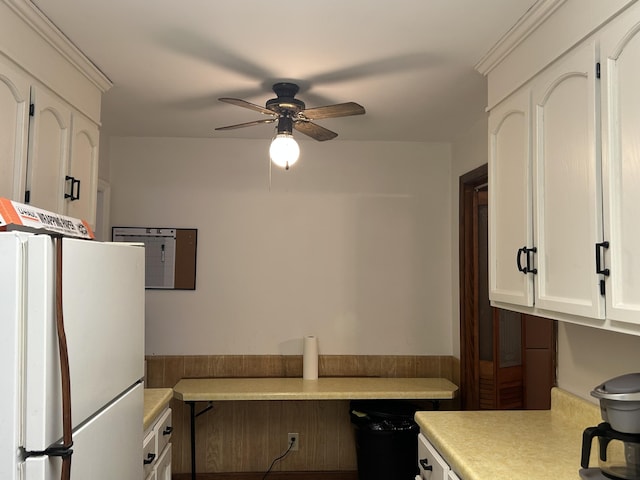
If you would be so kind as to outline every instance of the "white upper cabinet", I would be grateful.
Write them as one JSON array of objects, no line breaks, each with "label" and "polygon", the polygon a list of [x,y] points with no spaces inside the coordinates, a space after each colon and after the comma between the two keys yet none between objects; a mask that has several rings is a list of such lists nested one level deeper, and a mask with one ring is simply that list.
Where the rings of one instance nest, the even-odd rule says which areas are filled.
[{"label": "white upper cabinet", "polygon": [[4,132],[0,141],[0,196],[58,213],[86,220],[92,226],[95,222],[97,188],[99,129],[95,123],[88,119],[46,88],[40,85],[0,56],[0,126]]},{"label": "white upper cabinet", "polygon": [[588,42],[557,61],[491,111],[489,121],[490,230],[490,299],[497,306],[536,307],[524,311],[549,316],[550,312],[595,319],[605,319],[605,304],[599,281],[605,277],[597,273],[594,250],[603,241],[602,224],[600,159],[596,112],[597,99],[596,76],[597,64],[595,42]]},{"label": "white upper cabinet", "polygon": [[38,10],[33,3],[25,0],[14,0],[0,3],[0,129],[0,196],[65,215],[83,219],[94,226],[96,213],[99,131],[101,96],[111,86],[111,82],[52,24]]},{"label": "white upper cabinet", "polygon": [[[527,54],[552,38],[559,43],[553,48],[562,52],[555,58],[548,57],[544,67],[491,108],[489,119],[490,299],[494,306],[560,320],[640,335],[640,222],[636,219],[640,201],[640,24],[640,2],[600,3],[593,0],[584,0],[591,8],[576,0],[553,3],[559,8],[549,17],[544,17],[540,28],[527,32],[546,32],[544,36],[536,33],[509,53],[501,67],[495,67],[488,80],[504,90],[504,85],[518,75],[508,67],[521,64]],[[565,23],[557,21],[560,17],[583,23],[584,33],[562,41]],[[595,7],[604,9],[600,22],[589,14]]]},{"label": "white upper cabinet", "polygon": [[640,222],[637,217],[640,203],[640,9],[635,5],[626,15],[620,17],[603,31],[601,40],[603,162],[605,230],[605,238],[610,244],[603,258],[610,270],[606,285],[607,317],[616,324],[623,322],[640,324]]},{"label": "white upper cabinet", "polygon": [[27,203],[53,212],[64,213],[64,179],[69,151],[69,140],[71,117],[71,111],[64,103],[44,90],[32,87],[32,102],[34,106],[30,132],[29,153],[27,163],[28,168],[27,179]]},{"label": "white upper cabinet", "polygon": [[28,202],[40,208],[82,219],[93,225],[95,224],[97,189],[98,157],[98,145],[99,133],[98,126],[73,110],[63,102],[45,91],[32,87],[33,113],[30,126],[27,182]]},{"label": "white upper cabinet", "polygon": [[536,306],[542,309],[599,319],[605,318],[604,301],[599,284],[601,275],[597,274],[594,253],[597,244],[602,242],[602,230],[600,161],[596,114],[596,75],[597,63],[594,41],[579,47],[538,76],[532,85],[534,110],[533,126],[534,138],[533,146],[535,170],[534,178],[535,233],[537,273],[535,277]]},{"label": "white upper cabinet", "polygon": [[489,180],[490,240],[489,244],[490,300],[523,306],[530,306],[534,304],[533,276],[526,273],[532,268],[533,222],[531,163],[530,118],[531,102],[528,88],[524,89],[507,99],[489,113]]},{"label": "white upper cabinet", "polygon": [[30,94],[29,81],[26,77],[13,68],[7,60],[0,56],[0,129],[2,133],[0,137],[0,197],[23,200],[25,186],[28,131],[29,105]]},{"label": "white upper cabinet", "polygon": [[97,125],[78,114],[74,114],[72,118],[72,126],[71,145],[69,161],[69,167],[65,175],[66,183],[65,199],[66,203],[66,215],[87,220],[90,224],[95,225],[95,218],[97,194],[98,168],[99,131]]}]

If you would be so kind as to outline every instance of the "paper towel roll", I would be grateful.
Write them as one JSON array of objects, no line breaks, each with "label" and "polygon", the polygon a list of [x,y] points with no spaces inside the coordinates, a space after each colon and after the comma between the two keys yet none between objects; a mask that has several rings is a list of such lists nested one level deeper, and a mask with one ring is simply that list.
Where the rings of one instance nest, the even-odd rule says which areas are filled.
[{"label": "paper towel roll", "polygon": [[310,380],[314,380],[318,379],[318,339],[314,336],[305,336],[303,344],[303,379]]}]

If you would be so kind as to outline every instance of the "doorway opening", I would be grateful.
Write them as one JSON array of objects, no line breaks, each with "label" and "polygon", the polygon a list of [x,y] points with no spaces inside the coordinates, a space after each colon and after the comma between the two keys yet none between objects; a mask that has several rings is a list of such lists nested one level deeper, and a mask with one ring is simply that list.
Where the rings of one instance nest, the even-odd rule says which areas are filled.
[{"label": "doorway opening", "polygon": [[555,382],[556,358],[556,322],[551,320],[492,307],[489,300],[489,242],[488,181],[487,164],[460,177],[459,187],[460,201],[460,341],[461,363],[460,386],[461,408],[467,410],[490,409],[550,409],[550,391]]}]

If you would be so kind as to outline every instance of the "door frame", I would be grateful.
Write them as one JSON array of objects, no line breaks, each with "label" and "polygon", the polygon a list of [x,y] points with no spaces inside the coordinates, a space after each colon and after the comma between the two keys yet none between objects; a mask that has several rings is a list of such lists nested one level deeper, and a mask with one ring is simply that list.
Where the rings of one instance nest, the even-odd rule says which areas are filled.
[{"label": "door frame", "polygon": [[477,349],[478,341],[478,325],[473,319],[478,300],[475,296],[476,289],[474,284],[476,277],[474,256],[475,243],[467,233],[473,231],[473,216],[468,213],[472,212],[474,192],[478,188],[488,183],[488,164],[484,164],[459,177],[459,280],[460,322],[460,390],[461,408],[465,409],[471,405],[477,405],[479,401],[479,391],[476,387],[479,381],[479,353]]}]

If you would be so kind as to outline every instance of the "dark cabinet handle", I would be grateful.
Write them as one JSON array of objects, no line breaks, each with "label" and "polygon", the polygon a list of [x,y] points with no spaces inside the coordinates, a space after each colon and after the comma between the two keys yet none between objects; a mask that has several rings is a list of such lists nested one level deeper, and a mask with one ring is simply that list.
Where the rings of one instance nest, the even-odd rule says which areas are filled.
[{"label": "dark cabinet handle", "polygon": [[75,196],[73,193],[73,187],[72,190],[72,200],[79,200],[80,198],[80,180],[78,179],[74,179],[73,184],[78,188],[74,190],[76,191]]},{"label": "dark cabinet handle", "polygon": [[609,248],[609,244],[608,240],[603,242],[595,244],[595,249],[596,269],[596,273],[608,276],[610,275],[610,270],[607,268],[602,268],[601,262],[602,256],[601,250],[602,251]]},{"label": "dark cabinet handle", "polygon": [[518,271],[525,273],[526,273],[523,268],[521,262],[521,255],[526,252],[526,247],[525,247],[518,249],[516,259],[517,267]]},{"label": "dark cabinet handle", "polygon": [[428,459],[424,458],[426,459],[420,459],[419,462],[422,468],[427,471],[432,471],[433,469],[432,465],[429,465]]},{"label": "dark cabinet handle", "polygon": [[[518,271],[519,271],[526,275],[528,273],[537,274],[537,269],[531,267],[531,260],[530,253],[537,253],[537,247],[528,248],[525,246],[517,250],[517,255],[516,260]],[[521,258],[522,254],[526,254],[526,266],[522,267]]]},{"label": "dark cabinet handle", "polygon": [[170,435],[172,433],[173,429],[173,427],[172,426],[168,426],[163,430],[162,434],[165,435]]},{"label": "dark cabinet handle", "polygon": [[147,458],[143,460],[143,465],[147,465],[152,463],[154,460],[156,456],[156,454],[154,453],[149,453],[147,456]]},{"label": "dark cabinet handle", "polygon": [[70,201],[80,200],[80,180],[79,180],[72,176],[67,175],[65,178],[66,181],[71,181],[70,193],[65,193],[64,196],[65,199],[70,199]]}]

